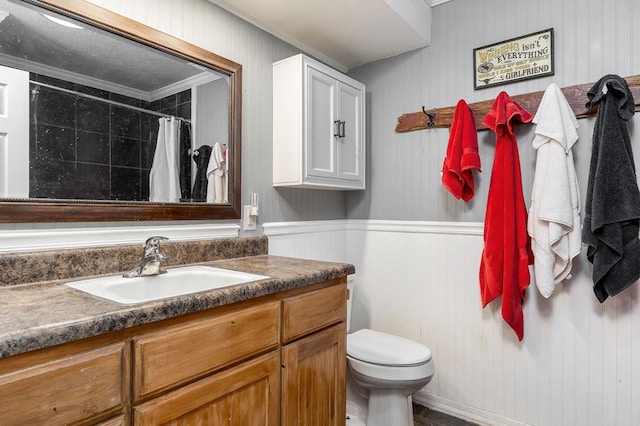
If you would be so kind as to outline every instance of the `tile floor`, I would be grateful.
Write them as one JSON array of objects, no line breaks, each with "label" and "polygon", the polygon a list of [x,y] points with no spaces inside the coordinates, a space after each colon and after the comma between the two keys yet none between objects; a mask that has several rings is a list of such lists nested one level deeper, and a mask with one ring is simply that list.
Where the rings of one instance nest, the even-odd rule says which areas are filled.
[{"label": "tile floor", "polygon": [[438,412],[415,403],[413,404],[414,418],[414,426],[476,426],[476,424],[439,412]]}]

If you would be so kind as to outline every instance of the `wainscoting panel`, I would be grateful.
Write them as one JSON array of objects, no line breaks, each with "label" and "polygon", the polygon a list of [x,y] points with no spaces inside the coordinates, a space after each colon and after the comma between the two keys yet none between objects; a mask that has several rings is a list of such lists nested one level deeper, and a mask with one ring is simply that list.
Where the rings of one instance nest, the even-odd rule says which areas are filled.
[{"label": "wainscoting panel", "polygon": [[269,240],[269,254],[336,262],[347,262],[346,225],[346,221],[331,221],[292,222],[270,223],[263,224],[264,234]]},{"label": "wainscoting panel", "polygon": [[[581,426],[586,425],[640,425],[640,406],[636,403],[640,396],[640,317],[638,284],[600,305],[593,294],[590,265],[582,253],[576,260],[572,279],[559,285],[549,300],[540,296],[533,279],[524,305],[525,319],[524,341],[520,342],[501,317],[500,298],[482,309],[479,295],[478,268],[483,245],[482,223],[456,223],[347,220],[345,225],[339,220],[336,228],[326,232],[326,221],[315,232],[309,221],[303,231],[287,235],[283,223],[277,235],[269,236],[271,254],[306,257],[307,253],[317,259],[348,261],[356,266],[352,330],[367,327],[404,336],[426,344],[433,352],[436,374],[431,382],[414,396],[415,400],[438,410],[484,424],[497,425]],[[339,256],[340,233],[346,234],[346,258]]]}]

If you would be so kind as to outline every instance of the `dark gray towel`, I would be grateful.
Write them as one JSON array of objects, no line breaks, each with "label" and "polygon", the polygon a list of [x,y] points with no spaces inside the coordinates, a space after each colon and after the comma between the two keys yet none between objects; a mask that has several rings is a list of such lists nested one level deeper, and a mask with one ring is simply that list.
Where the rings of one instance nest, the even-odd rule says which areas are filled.
[{"label": "dark gray towel", "polygon": [[592,153],[587,192],[582,240],[587,246],[587,258],[593,265],[594,292],[600,303],[627,288],[640,278],[640,241],[638,237],[640,214],[640,192],[638,188],[627,122],[634,115],[635,106],[632,94],[625,80],[617,75],[605,75],[587,93],[588,100],[587,108],[598,106],[592,142]]},{"label": "dark gray towel", "polygon": [[212,151],[212,147],[208,145],[203,145],[194,151],[193,156],[193,160],[197,166],[195,179],[192,193],[191,195],[194,202],[206,202],[208,185],[207,169]]},{"label": "dark gray towel", "polygon": [[179,156],[180,172],[181,201],[191,201],[191,172],[192,168],[191,163],[191,132],[190,125],[181,119],[180,136],[180,152]]}]

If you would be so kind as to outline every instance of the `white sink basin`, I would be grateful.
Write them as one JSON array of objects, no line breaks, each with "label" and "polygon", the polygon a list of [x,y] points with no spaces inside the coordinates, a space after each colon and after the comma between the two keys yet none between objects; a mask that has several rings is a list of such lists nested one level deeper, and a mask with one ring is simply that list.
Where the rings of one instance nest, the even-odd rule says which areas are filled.
[{"label": "white sink basin", "polygon": [[111,276],[89,279],[66,283],[70,287],[112,301],[123,304],[134,304],[221,288],[244,283],[270,278],[266,276],[213,267],[198,265],[168,269],[167,273],[161,275],[131,278],[125,278],[121,276]]}]

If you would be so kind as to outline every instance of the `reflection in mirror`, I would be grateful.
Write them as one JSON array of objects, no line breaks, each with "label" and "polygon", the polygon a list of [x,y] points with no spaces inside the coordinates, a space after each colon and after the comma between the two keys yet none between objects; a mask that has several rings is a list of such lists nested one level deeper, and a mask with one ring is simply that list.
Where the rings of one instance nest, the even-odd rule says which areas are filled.
[{"label": "reflection in mirror", "polygon": [[16,1],[0,0],[0,65],[0,83],[10,90],[7,115],[11,116],[10,138],[24,140],[24,146],[10,143],[5,165],[7,179],[0,193],[1,197],[168,202],[205,202],[228,203],[227,179],[228,107],[229,91],[228,76],[93,27],[72,21],[61,15]]},{"label": "reflection in mirror", "polygon": [[240,218],[241,86],[241,65],[87,2],[56,0],[0,0],[0,222],[97,221],[235,219]]}]

